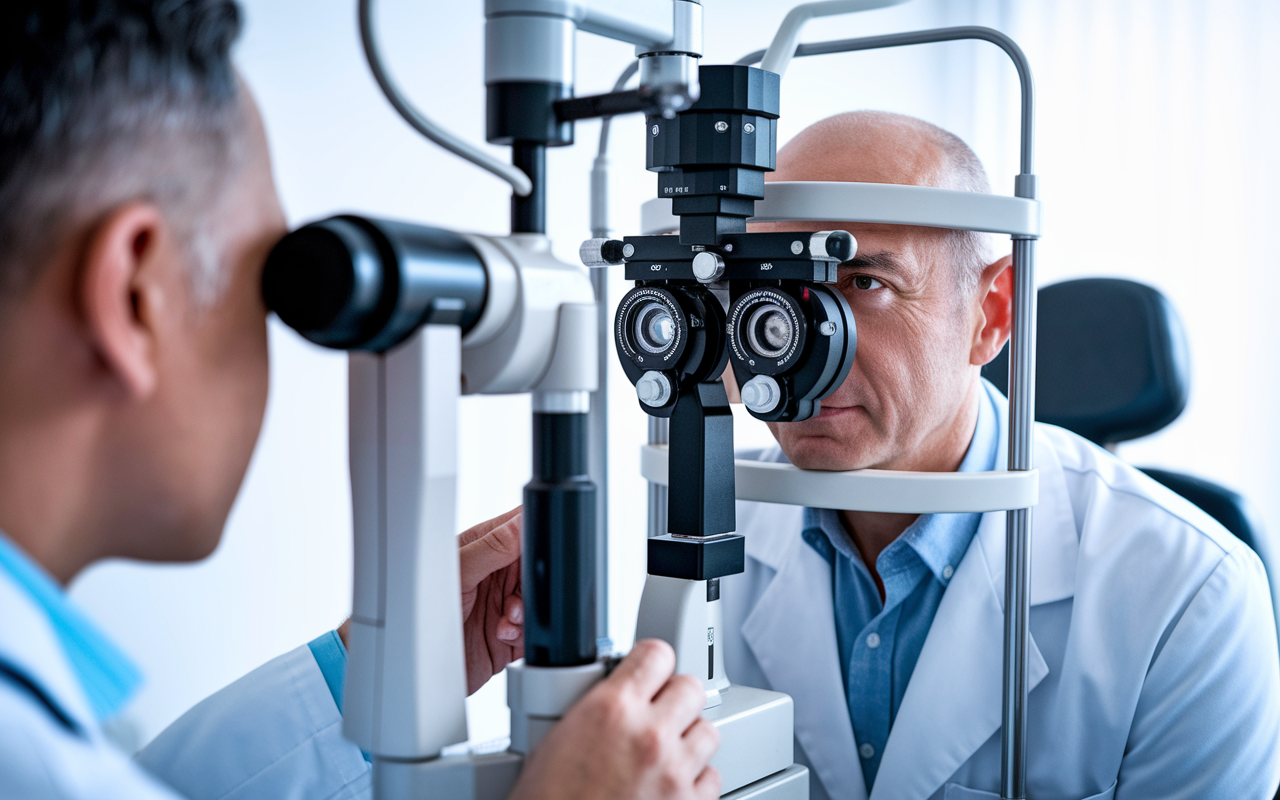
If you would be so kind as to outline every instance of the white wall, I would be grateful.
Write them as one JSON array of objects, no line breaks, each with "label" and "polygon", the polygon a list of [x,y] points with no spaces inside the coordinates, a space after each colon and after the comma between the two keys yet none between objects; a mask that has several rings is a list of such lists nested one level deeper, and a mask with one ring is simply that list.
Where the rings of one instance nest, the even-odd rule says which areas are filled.
[{"label": "white wall", "polygon": [[[1278,477],[1269,455],[1276,442],[1275,316],[1266,308],[1277,287],[1272,257],[1242,224],[1265,225],[1261,216],[1214,213],[1228,187],[1213,178],[1249,171],[1259,142],[1230,139],[1230,118],[1217,115],[1214,129],[1236,148],[1211,152],[1193,142],[1155,158],[1135,131],[1195,124],[1198,108],[1184,103],[1172,118],[1143,116],[1146,106],[1093,108],[1090,99],[1113,74],[1080,54],[1104,47],[1112,66],[1128,70],[1134,98],[1156,90],[1170,97],[1209,78],[1152,70],[1089,21],[1112,18],[1103,1],[1071,14],[1047,2],[1005,5],[997,0],[918,0],[903,7],[821,22],[805,38],[809,41],[975,22],[1024,32],[1041,76],[1041,163],[1049,236],[1043,247],[1046,280],[1082,273],[1135,275],[1162,286],[1184,313],[1194,345],[1198,380],[1185,421],[1132,451],[1146,460],[1191,467],[1248,489],[1276,515],[1280,510],[1264,491]],[[147,740],[193,703],[262,662],[335,626],[347,615],[350,599],[350,513],[345,464],[345,358],[310,345],[272,323],[272,391],[261,441],[219,550],[207,562],[178,568],[108,563],[78,580],[72,592],[141,663],[150,681],[126,717],[141,742]],[[347,210],[492,233],[506,232],[508,200],[504,184],[421,139],[400,121],[376,90],[359,51],[353,0],[250,0],[238,61],[263,108],[283,202],[293,223]],[[1016,168],[1016,86],[1012,69],[989,44],[955,44],[797,60],[784,80],[780,142],[817,119],[852,108],[880,108],[919,115],[969,139],[990,169],[996,191],[1009,193]],[[382,0],[380,29],[393,71],[416,102],[474,141],[483,140],[482,3]],[[467,398],[462,402],[460,527],[475,523],[516,505],[529,472],[528,399],[522,397]],[[636,474],[636,451],[646,424],[618,368],[611,380],[611,635],[624,647],[631,641],[644,567],[644,484]],[[587,176],[598,127],[580,123],[577,147],[552,151],[549,228],[561,258],[572,261],[587,230]],[[706,0],[707,63],[724,63],[765,45],[790,4],[769,0]],[[642,121],[631,117],[613,126],[614,224],[620,233],[635,231],[638,204],[653,195],[656,178],[643,170]],[[579,36],[578,93],[606,91],[631,55],[626,47],[585,35]],[[474,703],[472,736],[481,740],[506,732],[500,679]],[[739,414],[738,442],[764,442],[764,427]],[[1145,47],[1158,49],[1166,30],[1147,31]],[[1175,168],[1196,178],[1178,195]],[[1223,48],[1241,31],[1224,22]],[[1054,14],[1072,22],[1062,41]],[[615,301],[626,288],[617,274],[612,288]],[[1138,211],[1135,221],[1116,224],[1130,208]]]},{"label": "white wall", "polygon": [[1078,276],[1119,275],[1155,285],[1169,298],[1185,323],[1190,347],[1192,378],[1189,406],[1180,418],[1159,434],[1120,447],[1120,456],[1135,463],[1188,471],[1232,486],[1255,503],[1273,529],[1280,525],[1280,464],[1275,457],[1280,438],[1280,318],[1275,309],[1280,290],[1280,258],[1273,241],[1280,213],[1279,172],[1275,134],[1280,123],[1280,6],[1271,0],[1082,0],[1070,3],[1004,0],[1007,28],[1023,45],[1036,70],[1040,101],[1038,166],[1046,212],[1041,265],[1042,284]]}]

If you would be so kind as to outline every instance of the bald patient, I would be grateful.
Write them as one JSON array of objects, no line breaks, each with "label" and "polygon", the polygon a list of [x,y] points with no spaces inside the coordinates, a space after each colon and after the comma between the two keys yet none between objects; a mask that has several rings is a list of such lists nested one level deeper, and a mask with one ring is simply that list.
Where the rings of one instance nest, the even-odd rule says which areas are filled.
[{"label": "bald patient", "polygon": [[[1265,572],[1255,555],[1201,511],[1090,443],[1062,429],[1037,424],[1033,441],[1040,500],[1033,513],[1029,674],[1027,796],[1037,798],[1140,798],[1271,797],[1280,778],[1280,664]],[[1005,514],[886,514],[741,503],[737,523],[747,542],[747,571],[724,581],[726,670],[736,682],[787,691],[795,700],[796,756],[812,768],[814,798],[979,798],[1000,796]],[[857,319],[858,351],[848,378],[809,421],[769,424],[778,446],[756,456],[815,470],[879,469],[942,472],[1005,469],[1007,402],[979,373],[1007,342],[1011,324],[1011,257],[997,258],[985,234],[919,227],[818,222],[754,223],[754,231],[847,229],[857,238],[857,257],[839,267],[839,287]],[[928,123],[898,114],[865,111],[838,115],[810,126],[780,151],[774,181],[867,181],[989,193],[986,170],[964,141]]]}]

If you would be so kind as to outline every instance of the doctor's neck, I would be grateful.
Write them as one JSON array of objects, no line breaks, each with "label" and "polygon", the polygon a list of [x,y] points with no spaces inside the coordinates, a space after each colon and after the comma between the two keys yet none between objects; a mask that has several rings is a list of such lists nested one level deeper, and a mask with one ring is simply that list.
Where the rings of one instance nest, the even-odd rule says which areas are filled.
[{"label": "doctor's neck", "polygon": [[[976,429],[981,383],[975,370],[974,378],[970,383],[963,400],[950,420],[932,431],[921,441],[917,456],[910,468],[914,471],[955,472],[963,461],[972,441]],[[875,581],[882,600],[885,596],[884,584],[876,568],[878,556],[918,518],[918,514],[877,513],[845,510],[840,512],[845,534],[856,548]]]}]

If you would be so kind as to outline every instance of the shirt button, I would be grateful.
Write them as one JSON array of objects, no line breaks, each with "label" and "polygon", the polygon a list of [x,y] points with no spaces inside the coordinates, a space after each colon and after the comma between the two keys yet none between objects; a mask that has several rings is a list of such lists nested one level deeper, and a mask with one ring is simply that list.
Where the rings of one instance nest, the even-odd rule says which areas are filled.
[{"label": "shirt button", "polygon": [[868,648],[875,649],[879,647],[881,643],[881,639],[877,633],[873,632],[866,637],[866,644]]},{"label": "shirt button", "polygon": [[868,743],[864,743],[859,748],[859,754],[864,759],[869,759],[875,757],[875,747]]},{"label": "shirt button", "polygon": [[944,579],[948,580],[954,575],[954,569],[950,565],[946,565],[942,571],[942,575]]}]

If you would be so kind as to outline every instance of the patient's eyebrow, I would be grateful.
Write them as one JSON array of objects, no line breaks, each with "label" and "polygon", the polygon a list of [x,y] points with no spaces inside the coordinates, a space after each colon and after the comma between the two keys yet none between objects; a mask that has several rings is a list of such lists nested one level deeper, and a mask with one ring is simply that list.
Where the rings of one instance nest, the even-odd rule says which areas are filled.
[{"label": "patient's eyebrow", "polygon": [[865,254],[859,253],[853,258],[839,265],[840,271],[858,269],[871,269],[906,279],[911,277],[909,270],[903,265],[898,257],[893,253],[887,251],[883,252]]}]

